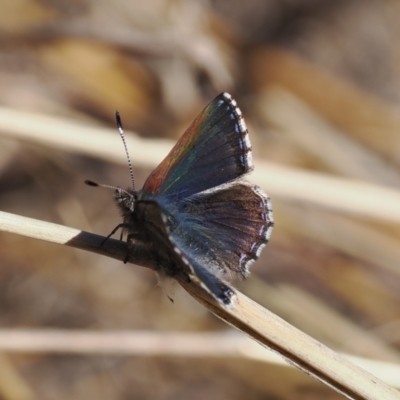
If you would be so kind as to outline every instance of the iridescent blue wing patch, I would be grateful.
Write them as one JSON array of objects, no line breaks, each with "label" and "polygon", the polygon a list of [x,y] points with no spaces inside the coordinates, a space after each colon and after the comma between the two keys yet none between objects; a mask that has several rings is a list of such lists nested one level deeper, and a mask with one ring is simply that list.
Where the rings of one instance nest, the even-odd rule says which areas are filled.
[{"label": "iridescent blue wing patch", "polygon": [[242,114],[235,101],[229,94],[223,93],[215,98],[210,104],[206,106],[179,140],[171,151],[158,167],[153,171],[144,184],[143,192],[150,195],[164,196],[173,201],[179,201],[192,195],[231,181],[254,169],[251,154],[251,147],[247,129]]}]

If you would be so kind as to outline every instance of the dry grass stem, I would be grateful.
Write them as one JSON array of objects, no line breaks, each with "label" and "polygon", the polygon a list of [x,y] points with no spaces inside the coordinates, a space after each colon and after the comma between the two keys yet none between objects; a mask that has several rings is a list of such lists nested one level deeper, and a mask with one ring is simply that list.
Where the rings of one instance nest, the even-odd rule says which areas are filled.
[{"label": "dry grass stem", "polygon": [[[261,344],[278,353],[293,365],[335,389],[339,392],[352,399],[391,400],[400,398],[400,393],[380,380],[292,326],[280,318],[237,291],[233,307],[228,309],[218,304],[199,286],[182,278],[179,282],[186,291],[213,313],[230,325],[243,332]],[[1,212],[0,217],[0,229],[5,231],[71,246],[109,256],[120,260],[124,258],[126,250],[125,246],[112,246],[112,252],[108,246],[101,247],[101,238],[96,235],[92,235],[54,224],[50,224]]]}]

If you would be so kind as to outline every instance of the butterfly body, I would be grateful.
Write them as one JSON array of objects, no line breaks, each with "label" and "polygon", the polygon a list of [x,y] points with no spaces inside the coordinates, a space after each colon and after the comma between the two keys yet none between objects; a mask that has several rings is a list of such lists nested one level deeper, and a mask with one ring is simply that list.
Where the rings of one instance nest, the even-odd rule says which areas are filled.
[{"label": "butterfly body", "polygon": [[270,199],[257,187],[244,180],[242,176],[253,170],[252,150],[247,130],[241,111],[228,93],[221,93],[201,112],[167,156],[148,178],[141,191],[116,189],[115,198],[124,222],[118,226],[124,228],[130,253],[137,251],[147,251],[154,261],[160,274],[175,277],[180,274],[196,281],[218,301],[229,306],[235,293],[222,279],[236,276],[247,277],[251,263],[258,258],[272,231],[273,221]]},{"label": "butterfly body", "polygon": [[117,226],[123,229],[121,237],[125,235],[128,246],[128,253],[125,261],[128,261],[130,254],[136,251],[146,251],[154,261],[160,273],[164,272],[165,275],[173,277],[175,275],[173,266],[170,266],[171,262],[171,253],[174,254],[168,238],[171,226],[175,225],[173,216],[169,213],[167,214],[167,207],[161,207],[159,203],[161,199],[156,199],[155,196],[145,194],[141,191],[127,190],[116,189],[115,200],[123,218],[123,223]]}]

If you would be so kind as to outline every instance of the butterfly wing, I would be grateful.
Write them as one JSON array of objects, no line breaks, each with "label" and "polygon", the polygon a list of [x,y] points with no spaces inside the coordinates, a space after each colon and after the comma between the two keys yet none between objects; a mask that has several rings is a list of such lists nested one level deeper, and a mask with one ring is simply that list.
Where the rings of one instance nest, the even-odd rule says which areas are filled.
[{"label": "butterfly wing", "polygon": [[[189,242],[186,242],[177,244],[172,236],[168,218],[158,203],[154,201],[140,201],[137,205],[137,210],[141,217],[146,220],[145,231],[152,237],[154,258],[159,273],[172,277],[183,275],[198,283],[202,287],[218,301],[225,305],[230,305],[233,292],[231,288],[211,273],[207,268],[202,265],[203,257],[196,257],[196,254],[191,252],[187,246]],[[129,233],[128,235],[128,246],[129,244]]]},{"label": "butterfly wing", "polygon": [[225,183],[237,178],[253,169],[251,153],[251,147],[246,126],[241,112],[236,103],[228,93],[222,93],[206,106],[193,122],[168,155],[146,180],[142,191],[149,195],[167,196],[172,201],[179,201],[192,195]]},{"label": "butterfly wing", "polygon": [[231,272],[244,276],[248,274],[250,264],[259,257],[262,249],[269,239],[273,226],[272,210],[269,198],[257,187],[247,182],[233,182],[192,196],[183,203],[179,212],[175,213],[173,222],[168,218],[169,213],[156,201],[140,201],[137,205],[137,211],[146,222],[145,229],[151,237],[159,259],[159,267],[162,273],[172,277],[182,274],[197,282],[220,303],[230,306],[234,291],[218,277]]},{"label": "butterfly wing", "polygon": [[[147,201],[159,204],[163,227],[152,230],[150,236],[160,244],[163,249],[170,253],[170,264],[164,265],[167,275],[183,272],[198,282],[221,303],[230,305],[232,290],[217,277],[230,272],[246,276],[250,265],[260,254],[271,233],[273,224],[272,213],[269,198],[258,188],[238,178],[253,169],[250,143],[246,127],[241,112],[229,94],[223,93],[215,98],[199,115],[160,165],[154,170],[145,183],[142,192],[142,198],[144,205]],[[160,227],[160,217],[155,214],[155,228]]]},{"label": "butterfly wing", "polygon": [[176,228],[171,230],[170,236],[176,247],[180,248],[186,257],[200,260],[202,265],[215,274],[220,276],[232,272],[244,277],[248,274],[251,263],[259,257],[262,249],[270,238],[274,222],[270,200],[259,188],[247,182],[243,181],[220,186],[211,190],[191,196],[182,206],[181,210],[177,214],[178,221]]}]

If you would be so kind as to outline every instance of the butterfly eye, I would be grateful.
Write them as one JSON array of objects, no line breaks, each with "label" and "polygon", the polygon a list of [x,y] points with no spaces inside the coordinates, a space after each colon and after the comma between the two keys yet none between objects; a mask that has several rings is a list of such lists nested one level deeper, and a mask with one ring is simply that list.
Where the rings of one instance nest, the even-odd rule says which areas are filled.
[{"label": "butterfly eye", "polygon": [[126,211],[128,211],[133,212],[135,207],[136,198],[136,194],[121,190],[117,197],[116,195],[117,202],[121,204],[122,208]]}]

